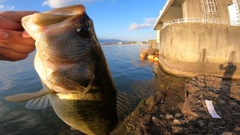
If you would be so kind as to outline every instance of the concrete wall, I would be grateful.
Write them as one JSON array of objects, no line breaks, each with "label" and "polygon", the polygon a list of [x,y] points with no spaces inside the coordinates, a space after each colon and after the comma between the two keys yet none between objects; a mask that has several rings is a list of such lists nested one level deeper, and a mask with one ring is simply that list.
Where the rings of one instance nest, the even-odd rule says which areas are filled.
[{"label": "concrete wall", "polygon": [[148,41],[148,47],[151,48],[156,49],[160,49],[158,47],[157,40],[151,39]]},{"label": "concrete wall", "polygon": [[215,14],[215,19],[224,20],[230,20],[228,9],[228,6],[232,4],[233,4],[232,0],[224,0],[218,1],[220,0],[215,0],[217,4],[218,11],[216,15]]},{"label": "concrete wall", "polygon": [[169,7],[165,15],[164,16],[161,20],[163,22],[167,22],[173,19],[175,19],[182,18],[183,14],[182,16],[182,10],[181,6],[178,7],[172,6],[170,7]]},{"label": "concrete wall", "polygon": [[203,11],[203,6],[201,4],[200,0],[186,0],[182,5],[182,10],[183,18],[204,18],[203,12],[204,10]]},{"label": "concrete wall", "polygon": [[159,45],[160,41],[160,30],[156,30],[156,40],[158,41],[156,41]]},{"label": "concrete wall", "polygon": [[180,24],[173,24],[168,26],[161,30],[160,37],[161,37],[160,44],[160,53],[159,60],[160,58],[160,63],[165,70],[170,73],[181,76],[193,76],[199,74],[213,74],[227,78],[231,77],[236,78],[240,78],[240,70],[236,68],[236,69],[232,74],[230,73],[227,75],[222,67],[227,66],[226,64],[233,63],[236,67],[240,66],[240,55],[239,57],[240,49],[240,27],[225,25],[212,24],[194,23],[184,23]]},{"label": "concrete wall", "polygon": [[228,5],[231,5],[232,3],[232,1],[230,0],[215,0],[215,1],[217,12],[214,13],[212,17],[212,15],[209,11],[208,13],[208,3],[207,5],[206,0],[186,0],[182,5],[183,18],[205,18],[209,19],[224,20],[229,20]]}]

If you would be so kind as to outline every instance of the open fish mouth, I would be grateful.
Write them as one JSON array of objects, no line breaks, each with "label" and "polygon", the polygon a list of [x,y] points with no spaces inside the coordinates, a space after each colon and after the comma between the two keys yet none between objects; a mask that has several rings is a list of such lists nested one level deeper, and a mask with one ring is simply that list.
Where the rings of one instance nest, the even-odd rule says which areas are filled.
[{"label": "open fish mouth", "polygon": [[[34,13],[31,18],[33,19],[31,21],[35,24],[41,26],[45,26],[53,24],[60,22],[61,22],[66,19],[76,15],[83,14],[85,11],[85,7],[82,5],[74,5],[76,6],[72,6],[72,8],[66,7],[61,8],[45,12],[41,13]],[[22,22],[28,22],[26,21],[30,18],[23,18]]]},{"label": "open fish mouth", "polygon": [[85,11],[85,7],[82,5],[74,5],[76,6],[65,7],[50,11],[41,13],[35,13],[31,15],[24,17],[22,21],[23,26],[26,30],[36,41],[36,48],[38,52],[38,56],[43,60],[53,63],[64,63],[62,64],[71,63],[76,63],[85,57],[89,55],[93,41],[90,37],[94,34],[91,32],[92,28],[91,19],[87,15]]}]

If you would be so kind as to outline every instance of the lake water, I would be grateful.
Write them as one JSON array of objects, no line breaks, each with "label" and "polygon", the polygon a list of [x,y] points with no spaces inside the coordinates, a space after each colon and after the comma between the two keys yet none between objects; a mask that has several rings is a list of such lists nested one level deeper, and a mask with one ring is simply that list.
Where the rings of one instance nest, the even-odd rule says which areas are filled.
[{"label": "lake water", "polygon": [[[34,53],[31,53],[27,59],[21,61],[15,62],[0,61],[0,135],[30,135],[34,134],[45,135],[57,135],[78,134],[78,131],[70,131],[68,126],[61,121],[55,114],[51,108],[45,109],[46,110],[35,111],[29,110],[24,107],[25,103],[12,103],[8,102],[3,99],[6,96],[15,94],[20,93],[35,92],[40,90],[41,86],[40,81],[37,75],[33,66]],[[139,50],[143,47],[147,47],[147,45],[109,45],[107,46],[102,46],[104,52],[106,57],[116,86],[118,90],[124,93],[135,95],[140,91],[145,91],[151,83],[151,80],[154,78],[152,73],[153,67],[153,63],[149,62],[146,60],[139,60]]]}]

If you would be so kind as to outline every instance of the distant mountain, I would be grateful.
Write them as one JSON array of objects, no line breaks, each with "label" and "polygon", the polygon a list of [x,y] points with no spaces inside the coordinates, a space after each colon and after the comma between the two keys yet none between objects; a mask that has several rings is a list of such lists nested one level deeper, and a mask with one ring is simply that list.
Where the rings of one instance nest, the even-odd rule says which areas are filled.
[{"label": "distant mountain", "polygon": [[112,43],[121,42],[125,42],[123,40],[113,39],[99,39],[99,42],[102,43]]}]

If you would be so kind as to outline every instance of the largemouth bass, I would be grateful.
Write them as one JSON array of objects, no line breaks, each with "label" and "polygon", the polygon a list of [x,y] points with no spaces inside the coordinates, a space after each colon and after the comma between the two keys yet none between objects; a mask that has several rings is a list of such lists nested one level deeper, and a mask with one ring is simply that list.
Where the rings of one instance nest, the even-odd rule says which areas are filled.
[{"label": "largemouth bass", "polygon": [[124,135],[126,129],[124,124],[119,119],[117,114],[125,108],[125,97],[117,91],[112,78],[103,52],[97,38],[94,30],[93,21],[89,18],[83,5],[73,5],[75,6],[64,7],[41,13],[37,13],[27,16],[22,19],[22,24],[26,31],[35,39],[36,53],[34,63],[35,68],[43,84],[43,88],[41,91],[34,93],[25,93],[6,97],[5,99],[9,101],[18,102],[25,101],[31,99],[27,104],[26,107],[30,109],[44,109],[51,105],[56,113],[63,121],[74,129],[90,135]]}]

